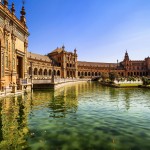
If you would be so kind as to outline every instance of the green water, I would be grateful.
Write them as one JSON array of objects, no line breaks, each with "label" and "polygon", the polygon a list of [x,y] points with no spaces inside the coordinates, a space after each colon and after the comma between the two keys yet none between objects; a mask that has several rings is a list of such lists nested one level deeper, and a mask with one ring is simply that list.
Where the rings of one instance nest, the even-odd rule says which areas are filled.
[{"label": "green water", "polygon": [[0,99],[0,149],[3,150],[22,150],[20,149],[31,150],[150,150],[150,93],[149,89],[127,88],[123,89],[119,89],[101,86],[96,83],[80,83],[72,86],[66,86],[55,91],[36,91],[21,96],[9,98]]}]

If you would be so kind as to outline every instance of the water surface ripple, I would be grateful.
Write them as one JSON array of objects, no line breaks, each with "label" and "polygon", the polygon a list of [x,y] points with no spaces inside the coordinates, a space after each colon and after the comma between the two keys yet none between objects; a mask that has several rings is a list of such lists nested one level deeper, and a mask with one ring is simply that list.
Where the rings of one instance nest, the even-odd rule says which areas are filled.
[{"label": "water surface ripple", "polygon": [[78,84],[64,87],[54,91],[37,91],[16,97],[9,97],[0,99],[0,149],[13,149],[21,150],[19,149],[34,150],[150,150],[150,92],[148,89],[131,88],[117,89],[119,88],[103,87],[96,83],[78,83]]}]

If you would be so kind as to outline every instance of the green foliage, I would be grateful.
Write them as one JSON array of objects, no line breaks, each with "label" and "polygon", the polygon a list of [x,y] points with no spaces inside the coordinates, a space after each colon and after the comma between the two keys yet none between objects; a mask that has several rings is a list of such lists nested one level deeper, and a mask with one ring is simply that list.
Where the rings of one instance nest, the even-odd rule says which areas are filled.
[{"label": "green foliage", "polygon": [[105,81],[109,79],[109,74],[107,73],[102,73],[101,77],[103,81]]},{"label": "green foliage", "polygon": [[132,76],[129,76],[127,80],[128,81],[136,81],[136,78]]},{"label": "green foliage", "polygon": [[109,79],[112,81],[110,82],[114,82],[115,79],[118,78],[118,74],[114,72],[110,72],[109,75]]},{"label": "green foliage", "polygon": [[146,77],[142,77],[143,85],[150,85],[150,79]]},{"label": "green foliage", "polygon": [[110,72],[109,75],[109,79],[113,82],[114,81],[116,77],[114,72]]}]

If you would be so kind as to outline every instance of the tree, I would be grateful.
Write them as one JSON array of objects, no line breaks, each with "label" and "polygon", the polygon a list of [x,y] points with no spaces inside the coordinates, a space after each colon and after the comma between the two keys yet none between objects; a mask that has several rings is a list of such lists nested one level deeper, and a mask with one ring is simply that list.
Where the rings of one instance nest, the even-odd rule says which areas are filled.
[{"label": "tree", "polygon": [[109,75],[109,79],[112,81],[110,82],[114,82],[115,79],[118,78],[118,74],[114,72],[110,72]]},{"label": "tree", "polygon": [[150,85],[150,79],[149,79],[146,77],[142,77],[143,85]]},{"label": "tree", "polygon": [[102,73],[101,77],[103,81],[106,81],[106,79],[109,79],[109,74],[107,73]]}]

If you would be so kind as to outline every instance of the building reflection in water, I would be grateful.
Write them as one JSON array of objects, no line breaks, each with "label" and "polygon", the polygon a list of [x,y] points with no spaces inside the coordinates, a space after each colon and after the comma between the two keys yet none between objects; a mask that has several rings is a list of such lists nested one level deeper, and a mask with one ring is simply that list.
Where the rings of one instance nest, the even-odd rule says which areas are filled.
[{"label": "building reflection in water", "polygon": [[29,117],[31,119],[34,114],[32,112],[35,110],[39,110],[46,107],[49,108],[50,112],[50,117],[56,118],[65,117],[67,113],[76,113],[76,112],[78,108],[78,93],[80,89],[80,93],[84,92],[87,90],[88,86],[85,84],[77,84],[73,86],[66,86],[57,90],[53,91],[54,90],[48,91],[37,91],[20,96],[12,97],[8,97],[1,99],[0,100],[0,149],[9,149],[11,146],[11,149],[22,149],[27,147],[27,140],[26,140],[29,135],[28,121]]},{"label": "building reflection in water", "polygon": [[[7,97],[0,100],[0,149],[15,149],[19,149],[28,148],[28,144],[29,144],[27,140],[33,130],[34,129],[30,129],[30,125],[32,124],[32,120],[37,113],[42,112],[46,110],[48,115],[50,120],[58,118],[63,118],[67,119],[68,115],[75,114],[74,116],[75,118],[78,110],[79,112],[79,106],[89,102],[89,106],[93,100],[92,93],[95,97],[93,98],[99,97],[96,103],[98,105],[98,109],[109,106],[110,108],[114,107],[115,108],[117,107],[123,109],[129,110],[131,106],[131,100],[133,106],[135,94],[136,92],[138,94],[139,89],[135,89],[135,93],[131,90],[132,89],[115,89],[107,87],[101,87],[100,85],[91,83],[80,83],[77,84],[65,86],[56,90],[42,91],[34,91],[34,92],[15,97]],[[38,118],[37,122],[42,124]],[[97,107],[94,106],[92,110]],[[143,91],[139,92],[140,93]]]},{"label": "building reflection in water", "polygon": [[11,146],[11,149],[22,149],[26,143],[26,136],[28,132],[27,123],[27,111],[26,104],[23,98],[24,97],[19,96],[18,97],[6,98],[0,100],[0,128],[1,126],[0,133],[0,138],[1,142],[0,145],[0,149],[10,149]]}]

